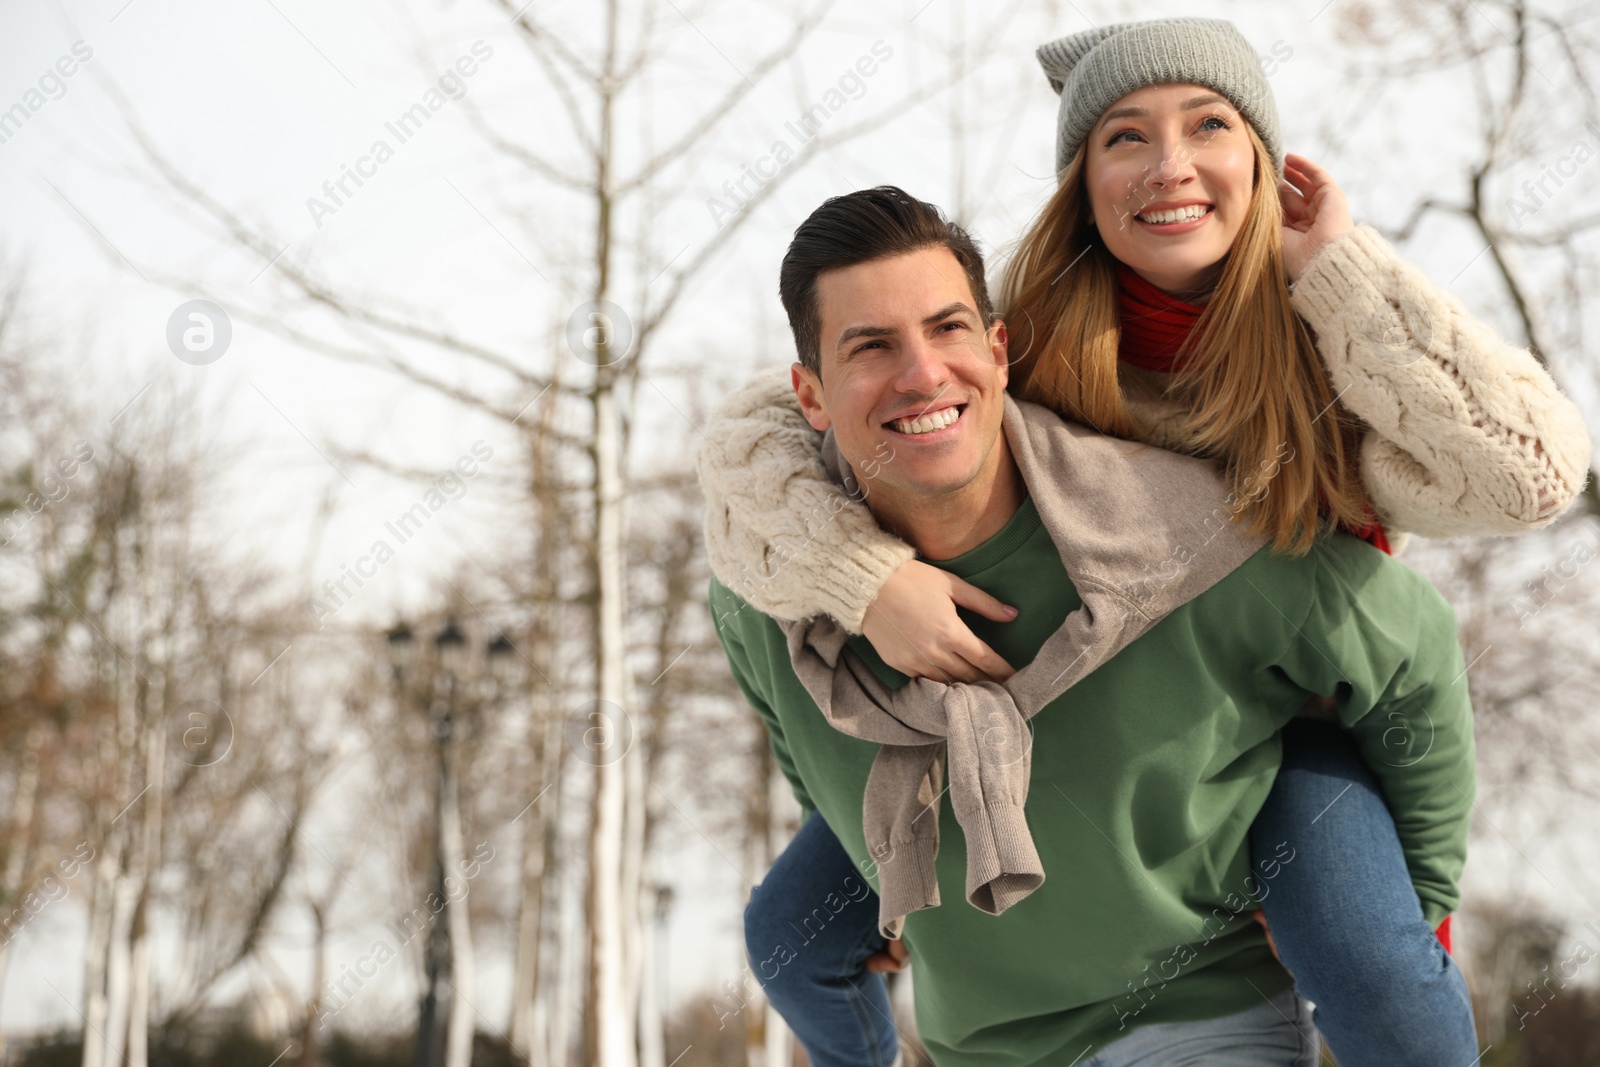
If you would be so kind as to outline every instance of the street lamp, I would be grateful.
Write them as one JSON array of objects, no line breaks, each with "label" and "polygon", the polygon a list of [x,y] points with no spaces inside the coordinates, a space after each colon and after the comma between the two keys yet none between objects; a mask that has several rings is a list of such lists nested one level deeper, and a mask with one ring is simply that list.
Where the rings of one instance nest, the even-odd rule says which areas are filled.
[{"label": "street lamp", "polygon": [[[398,622],[385,636],[399,706],[419,706],[429,717],[436,749],[437,773],[433,807],[434,837],[434,891],[447,909],[465,904],[448,900],[445,815],[446,799],[454,800],[456,787],[453,753],[455,706],[459,688],[470,696],[480,691],[468,674],[475,673],[469,653],[469,639],[457,620],[451,617],[432,639],[432,664],[418,664],[419,654],[424,646],[404,621]],[[453,947],[441,915],[433,915],[424,949],[425,988],[419,1002],[419,1023],[414,1067],[438,1067],[442,1050],[442,1031],[439,1018],[439,979],[451,976]],[[497,689],[509,679],[510,655],[516,649],[502,632],[484,646],[483,670],[495,679]]]}]

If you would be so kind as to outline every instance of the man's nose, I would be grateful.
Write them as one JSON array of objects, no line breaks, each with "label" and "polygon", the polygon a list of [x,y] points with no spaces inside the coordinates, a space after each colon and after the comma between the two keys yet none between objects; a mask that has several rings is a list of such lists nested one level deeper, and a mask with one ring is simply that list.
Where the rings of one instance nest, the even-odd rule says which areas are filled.
[{"label": "man's nose", "polygon": [[933,395],[950,385],[951,375],[946,353],[930,344],[925,338],[917,337],[904,346],[897,370],[895,385],[898,391],[906,393],[924,393]]}]

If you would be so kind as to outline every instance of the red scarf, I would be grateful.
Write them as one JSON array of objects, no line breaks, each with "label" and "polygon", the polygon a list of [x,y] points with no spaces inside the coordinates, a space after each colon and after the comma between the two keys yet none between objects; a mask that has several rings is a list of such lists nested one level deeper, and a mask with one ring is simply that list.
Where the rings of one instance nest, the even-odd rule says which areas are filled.
[{"label": "red scarf", "polygon": [[[1149,372],[1173,373],[1186,369],[1190,354],[1179,352],[1204,311],[1204,307],[1186,302],[1165,293],[1126,265],[1118,261],[1116,265],[1118,284],[1117,299],[1120,324],[1119,359]],[[1375,517],[1371,523],[1360,528],[1344,527],[1349,533],[1392,555],[1392,549],[1382,526]]]},{"label": "red scarf", "polygon": [[1116,266],[1118,284],[1117,296],[1120,325],[1119,358],[1144,370],[1166,373],[1181,371],[1188,366],[1188,354],[1180,355],[1179,350],[1199,320],[1205,308],[1178,299],[1162,291],[1126,265],[1118,262]]}]

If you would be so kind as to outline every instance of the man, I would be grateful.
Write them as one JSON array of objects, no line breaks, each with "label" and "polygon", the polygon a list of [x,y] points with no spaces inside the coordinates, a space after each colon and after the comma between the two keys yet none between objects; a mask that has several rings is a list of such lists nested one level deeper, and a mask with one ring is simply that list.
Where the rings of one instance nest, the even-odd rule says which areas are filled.
[{"label": "man", "polygon": [[[1312,1063],[1310,1019],[1250,914],[1271,887],[1251,871],[1247,832],[1277,773],[1280,728],[1311,695],[1332,697],[1389,798],[1419,897],[1438,915],[1456,906],[1473,781],[1470,716],[1451,611],[1426,581],[1355,538],[1330,534],[1301,558],[1243,545],[1235,531],[1173,546],[1198,521],[1194,501],[1225,499],[1222,483],[1204,462],[1100,437],[1007,397],[1006,327],[992,312],[976,247],[931,206],[887,186],[829,200],[801,225],[784,260],[782,290],[799,351],[792,382],[810,424],[830,433],[839,476],[920,555],[1020,609],[1014,622],[969,621],[1000,657],[1024,668],[1007,685],[946,686],[896,675],[861,638],[842,639],[827,621],[779,625],[713,581],[710,606],[737,682],[768,728],[776,757],[807,816],[818,811],[883,898],[883,930],[900,930],[916,964],[919,1035],[940,1064]],[[951,803],[940,805],[940,762],[948,755]]]}]

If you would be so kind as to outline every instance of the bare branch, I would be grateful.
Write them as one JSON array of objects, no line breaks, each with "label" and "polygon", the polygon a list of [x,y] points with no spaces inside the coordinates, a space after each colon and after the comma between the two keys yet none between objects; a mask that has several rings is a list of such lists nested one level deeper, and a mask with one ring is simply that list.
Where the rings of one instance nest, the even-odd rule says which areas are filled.
[{"label": "bare branch", "polygon": [[830,135],[819,134],[804,145],[789,164],[742,205],[737,216],[693,256],[685,266],[671,273],[667,294],[655,308],[644,317],[639,328],[639,346],[660,325],[692,280],[731,239],[753,214],[753,209],[770,197],[793,175],[803,169],[803,164],[820,152],[838,147],[874,130],[934,97],[948,86],[947,82],[932,86],[919,86],[882,111],[851,126],[843,128]]},{"label": "bare branch", "polygon": [[614,191],[614,197],[621,199],[650,181],[658,172],[687,153],[704,138],[741,102],[753,91],[766,74],[789,60],[819,24],[836,0],[822,0],[796,22],[788,38],[780,45],[761,59],[746,78],[734,84],[721,100],[702,116],[674,143],[644,163],[633,178],[618,183]]}]

